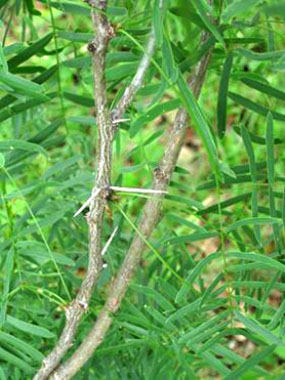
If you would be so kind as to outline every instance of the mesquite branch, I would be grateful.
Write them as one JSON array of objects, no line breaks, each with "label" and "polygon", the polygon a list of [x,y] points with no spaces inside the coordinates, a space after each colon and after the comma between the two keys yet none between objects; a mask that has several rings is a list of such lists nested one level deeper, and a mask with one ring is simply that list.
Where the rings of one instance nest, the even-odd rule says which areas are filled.
[{"label": "mesquite branch", "polygon": [[[113,315],[118,309],[133,276],[139,265],[145,245],[144,241],[136,234],[132,242],[126,257],[110,289],[107,300],[104,307],[99,315],[93,328],[73,355],[53,373],[52,379],[70,379],[73,375],[77,373],[84,364],[91,356],[96,348],[101,344],[113,320]],[[185,134],[188,124],[188,115],[186,110],[180,109],[177,113],[174,124],[169,130],[167,143],[163,157],[159,166],[154,173],[154,182],[152,188],[156,190],[166,190],[173,172],[184,140]],[[140,223],[138,229],[143,236],[148,239],[159,221],[161,208],[164,195],[160,194],[148,200],[144,208]],[[197,66],[192,75],[189,83],[196,97],[199,96],[211,55],[211,51],[205,55]],[[208,36],[204,35],[203,40]]]},{"label": "mesquite branch", "polygon": [[104,74],[105,68],[105,56],[109,40],[113,35],[113,30],[103,12],[106,6],[106,2],[101,3],[101,12],[96,12],[92,13],[93,23],[96,35],[95,39],[89,43],[88,49],[92,54],[94,78],[94,90],[98,132],[98,147],[97,170],[95,181],[94,191],[98,188],[103,189],[97,196],[93,198],[90,207],[90,211],[87,217],[89,228],[89,261],[86,275],[76,297],[68,307],[66,311],[66,324],[58,342],[51,353],[44,360],[41,368],[33,379],[39,380],[46,379],[53,370],[59,363],[61,359],[73,343],[73,339],[75,335],[78,325],[83,314],[87,309],[94,285],[98,279],[102,269],[101,244],[102,227],[105,208],[107,201],[108,191],[104,189],[108,189],[110,184],[110,178],[112,153],[112,142],[114,133],[114,129],[111,119],[111,115],[108,108]]},{"label": "mesquite branch", "polygon": [[[93,12],[92,17],[96,38],[88,44],[88,50],[92,53],[93,59],[94,85],[95,104],[97,117],[97,123],[99,136],[98,143],[97,173],[90,203],[90,211],[87,218],[89,229],[89,258],[87,272],[76,297],[66,310],[66,321],[65,326],[57,343],[53,350],[44,360],[41,368],[34,377],[34,380],[45,380],[59,364],[62,358],[71,346],[83,313],[87,311],[93,288],[98,280],[102,269],[101,248],[102,223],[110,185],[111,162],[112,158],[111,149],[117,123],[112,124],[112,120],[116,121],[122,116],[132,101],[136,93],[141,86],[155,48],[155,43],[154,32],[152,30],[143,56],[136,73],[132,81],[126,88],[122,96],[114,110],[110,113],[107,102],[107,99],[104,76],[105,62],[105,56],[109,40],[113,35],[113,30],[103,12],[107,5],[106,2],[101,1],[99,5],[100,13]],[[96,6],[95,1],[87,1],[92,7]]]}]

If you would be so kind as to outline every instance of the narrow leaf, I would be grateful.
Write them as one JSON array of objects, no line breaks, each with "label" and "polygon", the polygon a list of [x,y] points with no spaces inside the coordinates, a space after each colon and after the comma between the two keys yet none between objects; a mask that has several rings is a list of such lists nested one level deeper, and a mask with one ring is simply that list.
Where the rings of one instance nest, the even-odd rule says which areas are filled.
[{"label": "narrow leaf", "polygon": [[202,112],[192,92],[187,84],[184,79],[180,72],[177,83],[182,96],[185,103],[186,108],[193,121],[195,127],[203,142],[208,154],[211,165],[214,171],[219,178],[220,176],[220,172],[218,156],[216,145],[209,127],[205,117]]},{"label": "narrow leaf", "polygon": [[42,327],[32,324],[23,321],[8,315],[7,318],[7,324],[28,334],[46,338],[51,338],[55,336],[55,334]]},{"label": "narrow leaf", "polygon": [[45,36],[24,50],[22,51],[14,57],[11,58],[8,62],[8,64],[10,72],[14,72],[12,71],[20,64],[24,62],[34,55],[35,55],[42,51],[42,50],[51,40],[53,35],[50,33]]},{"label": "narrow leaf", "polygon": [[217,122],[218,134],[221,139],[224,135],[226,130],[226,126],[227,104],[227,97],[229,82],[231,71],[233,59],[233,55],[230,53],[227,57],[224,64],[220,82],[217,110]]},{"label": "narrow leaf", "polygon": [[255,112],[260,115],[267,116],[268,112],[271,112],[274,119],[276,120],[285,121],[285,115],[278,113],[267,108],[248,99],[242,96],[235,93],[229,92],[228,95],[232,100],[245,107]]}]

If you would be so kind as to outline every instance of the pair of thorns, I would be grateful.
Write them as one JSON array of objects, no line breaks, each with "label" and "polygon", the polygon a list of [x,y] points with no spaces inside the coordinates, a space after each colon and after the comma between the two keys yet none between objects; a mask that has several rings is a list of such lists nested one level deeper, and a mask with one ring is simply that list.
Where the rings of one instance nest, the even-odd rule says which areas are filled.
[{"label": "pair of thorns", "polygon": [[[134,193],[153,194],[165,194],[168,192],[167,191],[151,189],[147,189],[135,188],[125,187],[111,186],[107,189],[112,191],[129,192]],[[74,215],[74,217],[78,216],[91,202],[93,200],[97,197],[102,189],[101,188],[97,188],[92,194],[80,208],[78,209]]]}]

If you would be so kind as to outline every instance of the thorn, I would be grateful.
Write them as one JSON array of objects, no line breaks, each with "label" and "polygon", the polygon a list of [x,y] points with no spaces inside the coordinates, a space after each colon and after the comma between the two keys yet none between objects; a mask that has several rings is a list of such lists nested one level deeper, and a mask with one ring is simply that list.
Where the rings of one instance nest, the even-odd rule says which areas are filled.
[{"label": "thorn", "polygon": [[114,237],[118,230],[118,226],[117,226],[112,233],[108,240],[103,248],[102,252],[101,253],[102,256],[106,253]]},{"label": "thorn", "polygon": [[74,217],[78,216],[90,203],[99,193],[101,189],[96,189],[96,190],[86,201],[76,212],[73,216]]},{"label": "thorn", "polygon": [[123,119],[125,118],[121,119],[112,120],[112,123],[115,124],[123,122],[129,121],[132,119],[128,118]]},{"label": "thorn", "polygon": [[110,189],[116,191],[129,192],[133,192],[151,194],[167,194],[167,191],[162,190],[148,189],[134,188],[124,187],[110,186]]}]

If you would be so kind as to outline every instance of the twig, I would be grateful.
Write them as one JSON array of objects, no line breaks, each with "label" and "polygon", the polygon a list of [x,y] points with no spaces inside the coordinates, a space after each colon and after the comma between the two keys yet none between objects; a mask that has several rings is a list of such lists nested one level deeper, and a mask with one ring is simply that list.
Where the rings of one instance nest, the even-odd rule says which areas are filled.
[{"label": "twig", "polygon": [[62,333],[56,345],[52,351],[44,360],[41,368],[34,377],[34,380],[45,380],[58,365],[61,359],[73,343],[73,339],[82,316],[87,309],[94,285],[98,279],[102,268],[101,244],[103,217],[107,201],[108,191],[98,191],[97,187],[100,189],[108,189],[110,184],[110,179],[112,152],[112,142],[114,134],[114,128],[112,124],[111,117],[108,107],[104,75],[105,65],[105,56],[108,44],[110,39],[114,34],[113,30],[103,12],[107,5],[106,1],[99,3],[100,12],[92,12],[93,25],[96,33],[96,38],[88,44],[88,49],[92,54],[94,81],[94,92],[98,131],[98,149],[97,172],[92,197],[90,204],[90,211],[87,219],[89,227],[89,257],[87,273],[75,298],[66,310],[66,322]]},{"label": "twig", "polygon": [[[86,361],[90,358],[94,351],[102,342],[113,320],[113,315],[118,309],[129,285],[132,277],[139,265],[143,251],[145,247],[145,241],[151,234],[158,222],[160,217],[160,212],[164,195],[165,194],[161,193],[148,200],[144,208],[138,229],[145,239],[142,240],[138,234],[135,235],[128,252],[116,277],[109,291],[108,299],[98,317],[93,328],[72,356],[53,373],[52,380],[61,379],[69,379],[80,370]],[[165,151],[159,166],[155,171],[155,176],[153,188],[158,191],[165,192],[176,164],[184,139],[188,123],[188,115],[185,109],[180,109],[177,113],[174,123],[169,132]],[[190,82],[189,83],[196,97],[198,97],[204,80],[211,54],[211,51],[205,55],[197,66]],[[205,39],[208,35],[204,35],[203,39]]]},{"label": "twig", "polygon": [[[104,77],[105,55],[108,43],[113,31],[108,22],[103,12],[97,13],[93,13],[93,22],[96,34],[96,38],[88,45],[88,49],[93,55],[93,72],[97,74],[94,77],[94,91],[96,103],[96,117],[99,133],[99,155],[97,165],[97,173],[95,181],[96,185],[93,189],[91,196],[73,216],[77,216],[86,207],[90,204],[90,212],[88,217],[89,229],[89,261],[86,276],[83,281],[76,297],[66,311],[66,321],[65,326],[56,345],[50,354],[44,359],[41,369],[38,371],[33,380],[45,380],[59,364],[61,359],[72,345],[77,328],[83,314],[87,309],[93,288],[99,277],[102,268],[101,247],[101,232],[105,206],[107,201],[111,167],[111,147],[116,129],[114,126],[123,121],[128,121],[128,119],[121,119],[125,111],[132,101],[136,93],[141,86],[152,56],[154,52],[155,43],[153,30],[152,31],[144,54],[140,63],[137,71],[130,85],[126,88],[122,97],[113,111],[111,116],[107,106],[107,101]],[[101,1],[97,4],[94,0],[89,0],[88,2],[92,7],[96,6],[103,11],[107,6],[107,1]]]},{"label": "twig", "polygon": [[153,27],[145,50],[145,51],[133,80],[131,82],[126,88],[123,94],[112,113],[112,117],[113,123],[118,123],[124,113],[131,103],[135,95],[142,85],[145,74],[148,68],[153,54],[155,49],[155,37]]}]

